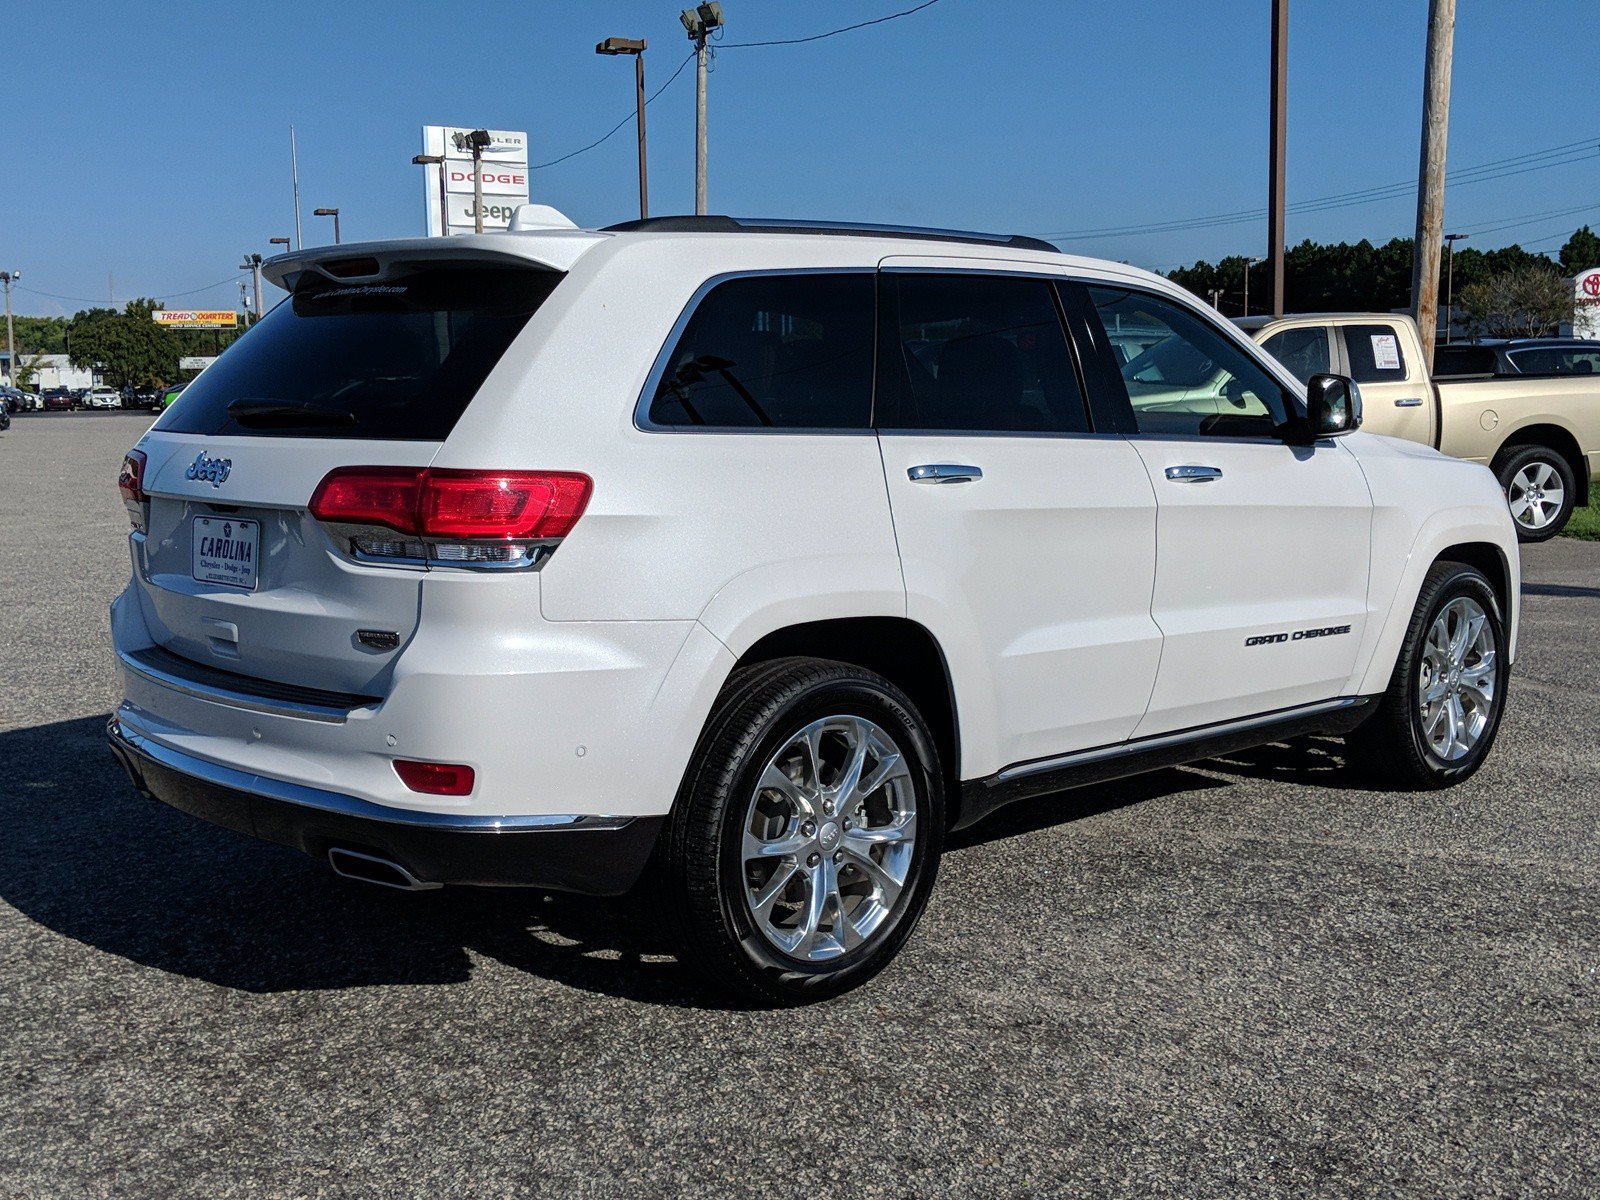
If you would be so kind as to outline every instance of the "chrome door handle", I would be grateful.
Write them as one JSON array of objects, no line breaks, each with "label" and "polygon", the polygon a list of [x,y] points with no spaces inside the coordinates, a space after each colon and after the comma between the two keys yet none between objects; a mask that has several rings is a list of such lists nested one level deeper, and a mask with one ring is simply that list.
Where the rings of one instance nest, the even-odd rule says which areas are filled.
[{"label": "chrome door handle", "polygon": [[1396,399],[1393,404],[1397,407],[1406,408],[1419,407],[1423,405],[1424,400],[1419,397]]},{"label": "chrome door handle", "polygon": [[983,472],[979,467],[971,465],[941,463],[912,466],[906,471],[911,482],[929,484],[943,484],[973,482],[982,478]]},{"label": "chrome door handle", "polygon": [[1203,465],[1178,465],[1166,467],[1165,474],[1167,479],[1175,482],[1192,483],[1201,483],[1213,481],[1221,478],[1223,473],[1220,468]]}]

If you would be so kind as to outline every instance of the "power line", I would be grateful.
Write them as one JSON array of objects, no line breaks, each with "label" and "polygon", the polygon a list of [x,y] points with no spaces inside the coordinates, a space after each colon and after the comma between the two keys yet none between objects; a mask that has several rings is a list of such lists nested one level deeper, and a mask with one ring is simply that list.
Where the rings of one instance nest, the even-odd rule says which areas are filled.
[{"label": "power line", "polygon": [[927,0],[911,8],[881,17],[805,37],[738,43],[718,43],[718,49],[748,48],[803,44],[821,40],[856,30],[884,23],[914,14],[935,4],[939,0]]},{"label": "power line", "polygon": [[[625,126],[636,119],[636,110],[630,112],[604,135],[587,145],[550,161],[531,165],[530,170],[543,169],[553,166],[593,149],[604,143]],[[692,50],[678,66],[671,76],[646,99],[645,103],[647,107],[669,87],[696,55]]]},{"label": "power line", "polygon": [[[237,273],[214,283],[183,291],[139,297],[143,299],[164,300],[179,298],[210,290],[232,282],[240,277]],[[15,289],[35,295],[53,299],[78,303],[99,304],[103,299],[115,303],[108,298],[96,297],[92,298],[67,296],[38,290],[17,284]]]},{"label": "power line", "polygon": [[[1446,186],[1502,178],[1600,157],[1600,148],[1593,137],[1579,141],[1481,164],[1451,173]],[[1047,237],[1071,240],[1193,230],[1262,219],[1266,214],[1266,209],[1253,209],[1159,222],[1120,226],[1087,228],[1049,233]],[[1293,213],[1318,212],[1403,197],[1416,189],[1415,179],[1305,200],[1288,206]]]}]

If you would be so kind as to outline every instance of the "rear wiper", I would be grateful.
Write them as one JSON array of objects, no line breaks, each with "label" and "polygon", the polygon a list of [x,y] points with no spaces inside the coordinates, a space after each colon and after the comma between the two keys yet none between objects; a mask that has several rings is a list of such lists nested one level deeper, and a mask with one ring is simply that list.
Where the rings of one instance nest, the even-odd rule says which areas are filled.
[{"label": "rear wiper", "polygon": [[353,425],[357,423],[355,415],[347,410],[333,409],[307,404],[268,400],[240,399],[227,405],[228,414],[241,425],[294,427],[335,426]]}]

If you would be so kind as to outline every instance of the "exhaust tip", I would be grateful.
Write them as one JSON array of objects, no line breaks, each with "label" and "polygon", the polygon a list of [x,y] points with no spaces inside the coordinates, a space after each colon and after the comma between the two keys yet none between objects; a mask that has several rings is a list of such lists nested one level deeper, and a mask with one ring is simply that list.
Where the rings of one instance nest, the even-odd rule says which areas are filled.
[{"label": "exhaust tip", "polygon": [[419,880],[404,867],[390,859],[342,847],[331,847],[326,855],[333,871],[343,877],[399,890],[412,891],[434,890],[443,886],[438,883]]}]

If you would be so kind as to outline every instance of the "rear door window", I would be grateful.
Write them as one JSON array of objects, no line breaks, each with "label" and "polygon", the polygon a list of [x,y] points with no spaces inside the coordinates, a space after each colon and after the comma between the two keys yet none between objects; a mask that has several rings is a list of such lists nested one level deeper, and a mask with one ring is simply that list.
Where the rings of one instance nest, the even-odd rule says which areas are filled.
[{"label": "rear door window", "polygon": [[445,439],[511,341],[564,277],[554,271],[442,266],[368,283],[316,282],[302,285],[185,389],[182,403],[164,412],[154,429],[178,433],[437,441]]},{"label": "rear door window", "polygon": [[1038,278],[891,271],[884,274],[883,334],[876,421],[880,428],[1001,433],[1075,433],[1090,429],[1084,402],[1050,281]]},{"label": "rear door window", "polygon": [[874,302],[872,274],[866,273],[795,273],[739,277],[715,284],[701,300],[666,357],[648,409],[649,423],[659,427],[800,430],[866,430],[869,426],[873,370]]},{"label": "rear door window", "polygon": [[1409,376],[1398,328],[1392,324],[1354,324],[1341,326],[1352,378],[1358,383],[1404,382]]},{"label": "rear door window", "polygon": [[1282,363],[1304,384],[1314,375],[1331,372],[1330,340],[1327,327],[1291,327],[1272,335],[1262,343],[1264,349]]},{"label": "rear door window", "polygon": [[1509,351],[1507,356],[1519,372],[1526,374],[1570,374],[1589,375],[1600,374],[1600,343],[1591,348],[1575,347],[1543,347]]}]

